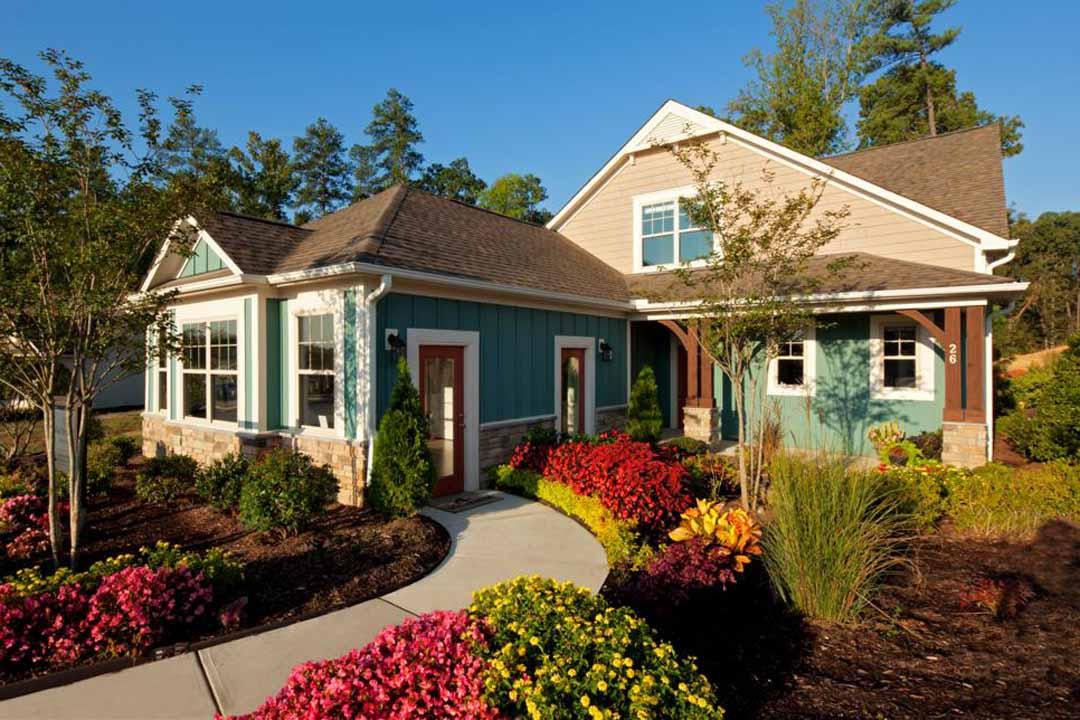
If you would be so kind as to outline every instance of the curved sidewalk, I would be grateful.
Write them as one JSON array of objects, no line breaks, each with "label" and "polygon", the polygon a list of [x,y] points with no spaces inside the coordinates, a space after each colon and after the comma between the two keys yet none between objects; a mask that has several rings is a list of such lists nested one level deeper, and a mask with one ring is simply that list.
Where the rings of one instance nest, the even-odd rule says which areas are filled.
[{"label": "curved sidewalk", "polygon": [[102,720],[175,718],[209,720],[217,711],[228,715],[249,712],[282,686],[291,668],[305,661],[339,656],[370,641],[381,629],[415,615],[438,609],[466,608],[474,590],[514,577],[535,574],[571,581],[598,591],[608,572],[604,551],[591,535],[574,521],[539,503],[497,492],[497,501],[455,514],[427,507],[423,512],[447,528],[453,540],[447,557],[433,572],[412,584],[381,597],[299,623],[179,656],[6,701],[0,703],[0,719]]}]

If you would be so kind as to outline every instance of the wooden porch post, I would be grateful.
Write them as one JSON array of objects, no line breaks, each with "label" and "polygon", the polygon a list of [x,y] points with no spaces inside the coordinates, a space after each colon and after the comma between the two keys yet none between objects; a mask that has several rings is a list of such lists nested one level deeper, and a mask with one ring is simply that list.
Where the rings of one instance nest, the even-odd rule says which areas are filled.
[{"label": "wooden porch post", "polygon": [[961,352],[961,324],[962,310],[958,307],[951,307],[945,309],[945,344],[944,342],[946,392],[945,397],[944,420],[949,421],[964,421],[964,414],[962,403],[962,377]]},{"label": "wooden porch post", "polygon": [[984,340],[985,327],[983,306],[970,306],[965,309],[966,323],[966,400],[963,420],[971,422],[986,422],[985,394],[985,376]]},{"label": "wooden porch post", "polygon": [[[713,370],[712,365],[706,353],[701,349],[700,342],[698,342],[699,359],[698,368],[700,379],[700,393],[698,407],[711,408],[715,407],[715,402],[713,388]],[[698,335],[700,335],[700,329]]]}]

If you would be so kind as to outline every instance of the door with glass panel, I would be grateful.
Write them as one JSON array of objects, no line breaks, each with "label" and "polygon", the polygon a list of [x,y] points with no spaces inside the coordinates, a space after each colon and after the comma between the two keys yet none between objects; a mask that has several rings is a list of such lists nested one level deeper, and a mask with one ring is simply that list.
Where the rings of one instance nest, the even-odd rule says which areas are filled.
[{"label": "door with glass panel", "polygon": [[560,371],[561,388],[560,431],[565,434],[579,434],[585,432],[585,350],[580,348],[563,348],[561,352]]},{"label": "door with glass panel", "polygon": [[437,481],[434,492],[436,496],[462,492],[464,488],[464,402],[463,391],[464,369],[464,348],[459,346],[421,345],[419,349],[419,389],[424,410],[429,420],[429,437],[428,444],[436,469]]}]

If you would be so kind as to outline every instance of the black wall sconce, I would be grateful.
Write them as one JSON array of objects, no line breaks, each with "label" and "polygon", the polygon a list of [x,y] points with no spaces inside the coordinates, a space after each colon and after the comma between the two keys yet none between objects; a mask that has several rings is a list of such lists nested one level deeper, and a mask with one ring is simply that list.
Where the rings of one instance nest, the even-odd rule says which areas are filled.
[{"label": "black wall sconce", "polygon": [[386,349],[390,351],[395,358],[400,357],[405,355],[407,348],[406,342],[402,340],[396,329],[387,329],[385,336]]},{"label": "black wall sconce", "polygon": [[614,348],[603,339],[599,339],[599,352],[602,361],[612,361],[614,357]]}]

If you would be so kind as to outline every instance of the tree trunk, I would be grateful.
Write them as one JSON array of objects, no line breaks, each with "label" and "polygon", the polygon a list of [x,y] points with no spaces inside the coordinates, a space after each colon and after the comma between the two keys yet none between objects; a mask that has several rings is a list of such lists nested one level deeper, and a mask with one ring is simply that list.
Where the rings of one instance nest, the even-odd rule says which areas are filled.
[{"label": "tree trunk", "polygon": [[745,415],[742,380],[740,376],[739,382],[732,381],[732,396],[735,402],[736,415],[738,428],[737,444],[738,458],[738,467],[741,501],[742,507],[750,512],[749,482],[745,448],[746,444]]},{"label": "tree trunk", "polygon": [[[72,393],[69,392],[68,423],[68,444],[70,461],[69,484],[69,524],[70,544],[69,565],[73,571],[78,569],[78,558],[81,547],[81,531],[84,525],[86,445],[86,407],[80,402],[75,410],[71,406],[73,402]],[[73,378],[72,385],[77,381]]]},{"label": "tree trunk", "polygon": [[937,135],[936,118],[936,110],[929,76],[927,60],[925,56],[921,58],[920,65],[922,71],[925,88],[926,106],[927,104],[929,135],[932,137]]},{"label": "tree trunk", "polygon": [[54,568],[58,569],[60,565],[61,539],[61,526],[57,510],[57,494],[55,449],[55,415],[51,403],[44,403],[42,407],[43,415],[43,427],[45,451],[47,464],[47,502],[48,524],[50,547]]}]

